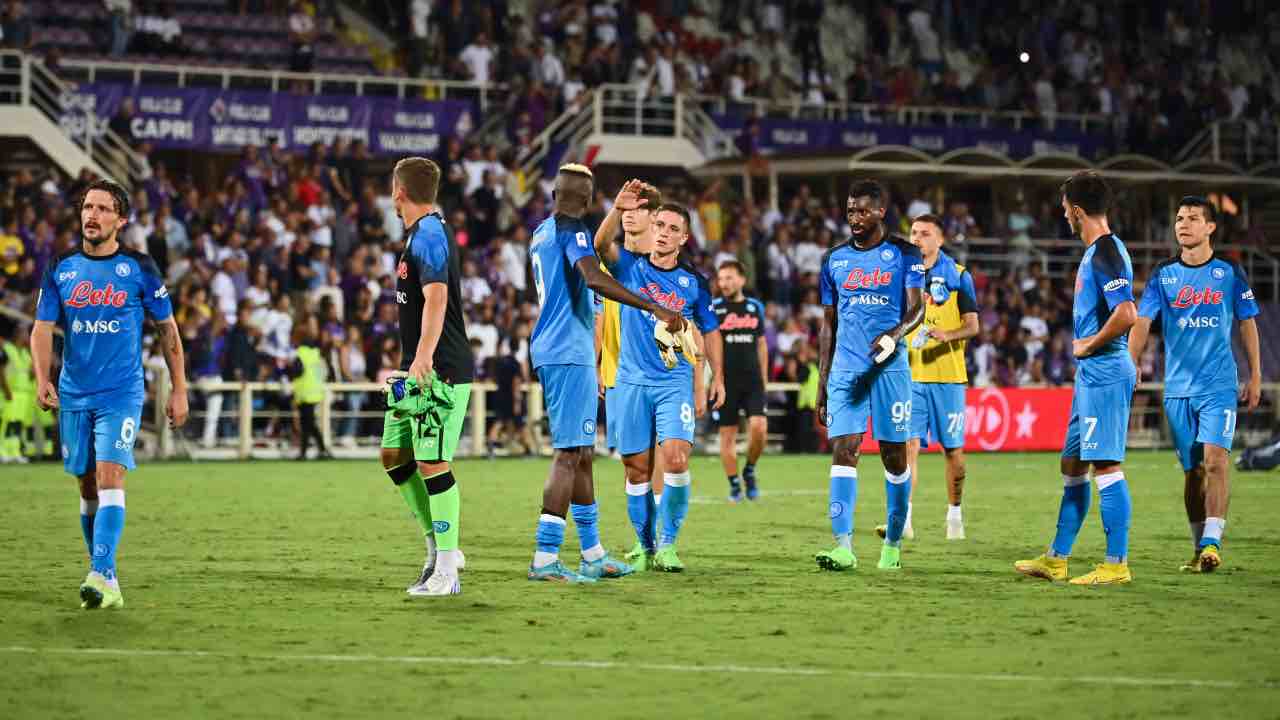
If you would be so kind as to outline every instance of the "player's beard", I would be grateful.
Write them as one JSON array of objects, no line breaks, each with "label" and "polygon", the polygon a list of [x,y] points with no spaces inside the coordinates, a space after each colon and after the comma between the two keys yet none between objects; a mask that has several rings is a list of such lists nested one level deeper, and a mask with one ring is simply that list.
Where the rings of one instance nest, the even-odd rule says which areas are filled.
[{"label": "player's beard", "polygon": [[100,226],[96,228],[97,233],[96,237],[92,237],[87,234],[84,234],[84,239],[92,246],[97,247],[111,239],[111,235],[105,232],[103,228]]},{"label": "player's beard", "polygon": [[875,228],[875,224],[862,227],[864,228],[860,231],[855,230],[853,225],[850,225],[851,234],[851,238],[855,244],[863,245],[870,241],[874,234]]}]

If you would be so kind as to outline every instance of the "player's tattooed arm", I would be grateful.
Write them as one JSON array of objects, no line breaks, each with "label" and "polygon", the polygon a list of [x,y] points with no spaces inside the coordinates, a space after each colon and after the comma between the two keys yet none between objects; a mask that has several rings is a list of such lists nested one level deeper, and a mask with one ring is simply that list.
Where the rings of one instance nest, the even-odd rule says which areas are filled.
[{"label": "player's tattooed arm", "polygon": [[590,289],[605,298],[652,313],[667,325],[670,332],[678,332],[683,329],[685,321],[682,315],[640,297],[629,290],[611,276],[603,271],[593,257],[584,257],[579,259],[575,266],[586,282]]},{"label": "player's tattooed arm", "polygon": [[185,371],[185,360],[180,331],[174,317],[170,316],[156,323],[157,338],[171,377],[171,390],[167,413],[173,427],[180,427],[186,422],[188,414],[187,381]]},{"label": "player's tattooed arm", "polygon": [[59,401],[56,388],[50,377],[53,351],[53,321],[36,320],[33,325],[30,340],[33,368],[36,380],[37,392],[37,403],[43,411],[58,407]]},{"label": "player's tattooed arm", "polygon": [[907,308],[900,323],[888,331],[876,337],[871,344],[871,356],[876,364],[883,362],[892,356],[898,343],[908,334],[921,324],[924,318],[925,312],[922,289],[907,287],[906,292]]},{"label": "player's tattooed arm", "polygon": [[1250,366],[1250,372],[1249,379],[1240,397],[1246,404],[1249,409],[1255,409],[1260,403],[1261,384],[1262,380],[1261,373],[1260,346],[1257,326],[1254,317],[1240,321],[1240,335]]},{"label": "player's tattooed arm", "polygon": [[838,314],[833,306],[826,306],[824,310],[824,315],[819,334],[819,382],[816,412],[820,423],[825,427],[826,423],[827,385],[832,362],[835,345],[835,339],[838,327]]}]

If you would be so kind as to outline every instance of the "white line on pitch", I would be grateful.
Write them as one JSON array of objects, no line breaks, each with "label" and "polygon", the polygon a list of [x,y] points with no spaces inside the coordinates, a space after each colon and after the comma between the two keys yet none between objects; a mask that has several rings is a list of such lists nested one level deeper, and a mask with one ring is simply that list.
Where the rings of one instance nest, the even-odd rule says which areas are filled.
[{"label": "white line on pitch", "polygon": [[1266,681],[1248,682],[1153,677],[1099,676],[1051,676],[1005,673],[947,673],[900,671],[865,671],[804,667],[796,668],[724,664],[712,665],[693,665],[577,660],[539,660],[530,658],[354,655],[324,654],[269,654],[190,650],[91,648],[38,648],[22,646],[0,647],[0,653],[44,655],[76,655],[130,657],[167,657],[201,659],[223,659],[310,663],[444,664],[503,667],[528,665],[547,668],[692,672],[719,674],[748,674],[806,676],[841,676],[859,679],[935,680],[944,681],[1012,683],[1060,683],[1140,687],[1201,687],[1231,689],[1276,689],[1280,684]]}]

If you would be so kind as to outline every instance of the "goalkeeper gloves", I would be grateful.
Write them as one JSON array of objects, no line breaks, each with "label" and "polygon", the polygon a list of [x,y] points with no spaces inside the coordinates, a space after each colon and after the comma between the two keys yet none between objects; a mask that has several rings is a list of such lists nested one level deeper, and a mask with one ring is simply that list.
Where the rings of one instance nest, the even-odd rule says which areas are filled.
[{"label": "goalkeeper gloves", "polygon": [[872,360],[875,365],[879,365],[885,362],[893,355],[897,348],[897,343],[893,338],[886,334],[881,334],[872,342]]},{"label": "goalkeeper gloves", "polygon": [[659,321],[654,327],[654,339],[665,366],[669,370],[674,369],[678,363],[679,358],[682,354],[691,365],[696,365],[696,343],[691,325],[687,322],[681,331],[672,334],[665,323]]},{"label": "goalkeeper gloves", "polygon": [[425,387],[419,386],[415,378],[407,376],[389,378],[385,405],[398,417],[428,418],[435,424],[440,424],[447,413],[453,409],[453,399],[438,391],[434,373],[429,377],[429,384]]}]

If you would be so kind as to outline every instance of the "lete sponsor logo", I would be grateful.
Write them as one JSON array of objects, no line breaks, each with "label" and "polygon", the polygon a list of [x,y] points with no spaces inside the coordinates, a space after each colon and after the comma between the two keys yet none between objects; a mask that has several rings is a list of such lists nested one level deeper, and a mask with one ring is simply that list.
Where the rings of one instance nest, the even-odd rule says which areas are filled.
[{"label": "lete sponsor logo", "polygon": [[687,301],[674,290],[665,293],[657,283],[651,282],[641,289],[641,293],[648,297],[656,303],[668,309],[678,312],[683,310]]},{"label": "lete sponsor logo", "polygon": [[74,287],[70,297],[66,301],[66,305],[71,307],[80,308],[91,306],[106,306],[123,307],[127,300],[127,291],[116,291],[112,283],[108,283],[103,289],[97,289],[91,281],[83,280]]},{"label": "lete sponsor logo", "polygon": [[893,273],[876,268],[872,273],[866,273],[860,268],[856,268],[851,271],[843,285],[847,289],[867,289],[878,286],[888,286],[892,280]]},{"label": "lete sponsor logo", "polygon": [[719,329],[723,332],[741,329],[757,329],[760,321],[756,315],[741,315],[734,313],[728,313],[721,322]]},{"label": "lete sponsor logo", "polygon": [[1203,304],[1221,304],[1224,296],[1223,292],[1206,287],[1200,291],[1189,285],[1185,285],[1180,288],[1172,305],[1176,308],[1186,308]]}]

